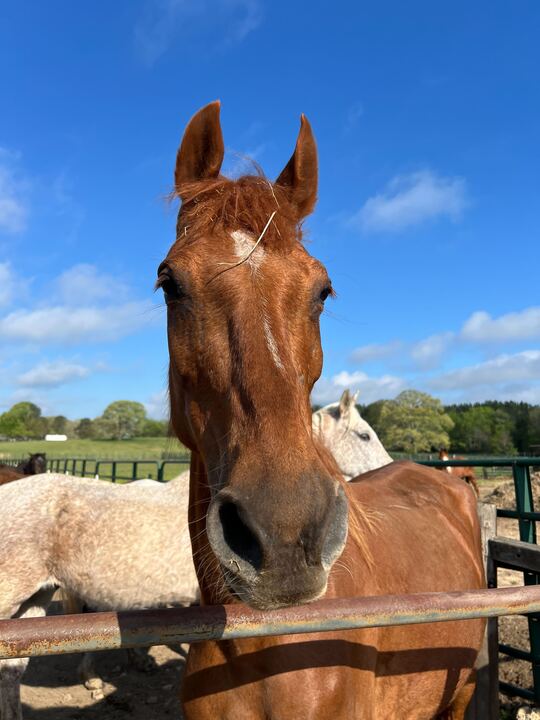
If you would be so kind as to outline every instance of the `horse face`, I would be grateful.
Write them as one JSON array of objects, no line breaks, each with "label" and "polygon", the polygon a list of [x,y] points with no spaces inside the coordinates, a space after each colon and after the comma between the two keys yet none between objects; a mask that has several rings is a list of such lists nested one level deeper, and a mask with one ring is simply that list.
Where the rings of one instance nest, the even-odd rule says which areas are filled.
[{"label": "horse face", "polygon": [[[204,108],[189,124],[178,155],[176,184],[183,201],[178,224],[178,238],[158,272],[158,284],[164,289],[167,301],[172,425],[180,439],[203,458],[210,495],[206,527],[207,537],[228,588],[244,601],[258,607],[274,607],[312,600],[324,593],[330,568],[344,546],[347,529],[347,503],[344,492],[312,439],[309,395],[323,365],[318,319],[331,287],[325,268],[310,256],[299,241],[299,221],[313,206],[316,189],[316,150],[309,126],[304,119],[295,154],[274,185],[260,177],[232,181],[218,178],[222,145],[217,105]],[[208,224],[207,217],[222,219]]]},{"label": "horse face", "polygon": [[392,461],[374,430],[361,416],[356,407],[356,395],[350,395],[347,389],[343,394],[340,402],[331,404],[317,411],[313,416],[313,431],[316,436],[320,437],[333,456],[344,478],[349,480],[361,474],[388,464]]}]

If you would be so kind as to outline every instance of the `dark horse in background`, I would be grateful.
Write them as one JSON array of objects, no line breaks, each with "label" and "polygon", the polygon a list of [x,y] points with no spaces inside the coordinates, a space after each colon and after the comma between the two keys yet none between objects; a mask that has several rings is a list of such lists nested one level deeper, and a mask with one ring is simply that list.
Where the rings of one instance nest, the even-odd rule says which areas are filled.
[{"label": "dark horse in background", "polygon": [[29,455],[28,459],[20,463],[15,467],[0,463],[0,485],[31,475],[45,473],[47,469],[46,453],[35,453]]}]

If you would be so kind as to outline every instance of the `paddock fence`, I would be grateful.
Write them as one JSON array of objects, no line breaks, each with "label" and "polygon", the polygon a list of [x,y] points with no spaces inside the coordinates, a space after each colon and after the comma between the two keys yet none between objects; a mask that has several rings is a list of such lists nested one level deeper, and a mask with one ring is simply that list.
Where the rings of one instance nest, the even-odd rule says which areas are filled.
[{"label": "paddock fence", "polygon": [[[540,520],[540,512],[534,512],[534,498],[531,477],[531,467],[540,470],[540,457],[514,457],[510,458],[495,458],[457,459],[445,461],[435,460],[423,460],[421,464],[441,468],[466,465],[470,467],[505,469],[513,479],[515,495],[515,508],[496,509],[497,517],[518,520],[520,543],[503,538],[494,538],[489,541],[489,554],[492,566],[487,569],[488,583],[493,587],[497,582],[497,567],[505,568],[522,572],[525,586],[540,586],[540,553],[537,544],[536,522]],[[509,657],[531,663],[533,679],[533,691],[504,682],[499,683],[500,692],[508,696],[517,696],[540,704],[540,614],[530,614],[528,618],[528,623],[530,650],[526,651],[503,644],[498,644],[498,652]],[[492,637],[497,635],[497,629],[492,627]]]},{"label": "paddock fence", "polygon": [[[80,477],[94,477],[116,483],[123,483],[142,478],[148,478],[163,482],[169,479],[173,475],[177,475],[189,468],[189,456],[179,458],[158,460],[118,458],[113,459],[77,458],[47,458],[47,471],[51,472],[74,475]],[[14,467],[28,459],[28,456],[21,458],[7,458],[2,460],[3,463]]]},{"label": "paddock fence", "polygon": [[[485,697],[476,698],[477,710],[466,717],[476,720],[496,720],[498,716],[498,692],[540,703],[540,549],[537,545],[536,522],[540,520],[540,512],[535,512],[530,469],[540,468],[540,457],[512,457],[419,461],[431,467],[464,466],[503,469],[514,479],[515,508],[496,509],[496,516],[517,520],[519,528],[519,542],[496,536],[495,506],[483,505],[493,517],[492,526],[483,540],[489,588],[484,591],[342,599],[268,612],[258,612],[242,606],[223,606],[17,619],[0,621],[0,658],[20,657],[146,646],[161,644],[326,631],[490,617],[485,668],[489,680],[484,687]],[[188,458],[164,461],[63,459],[48,460],[48,469],[120,482],[135,479],[144,467],[144,473],[163,481],[166,467],[172,464],[180,472],[188,467]],[[498,644],[497,618],[505,615],[527,615],[529,626],[530,652]],[[533,691],[497,681],[498,653],[532,663]],[[497,567],[513,569],[523,573],[524,587],[497,588]]]}]

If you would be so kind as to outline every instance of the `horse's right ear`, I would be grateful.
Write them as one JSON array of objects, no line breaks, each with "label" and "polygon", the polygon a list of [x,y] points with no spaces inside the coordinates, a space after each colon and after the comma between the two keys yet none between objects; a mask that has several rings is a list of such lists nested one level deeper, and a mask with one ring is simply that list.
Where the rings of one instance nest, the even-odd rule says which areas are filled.
[{"label": "horse's right ear", "polygon": [[351,406],[354,402],[350,393],[349,389],[345,389],[343,392],[339,402],[339,407],[340,415],[343,416],[347,415],[349,413]]},{"label": "horse's right ear", "polygon": [[220,101],[214,101],[201,109],[192,117],[186,128],[177,156],[175,171],[175,184],[176,192],[181,196],[181,188],[183,184],[218,177],[224,157],[224,146],[220,122]]}]

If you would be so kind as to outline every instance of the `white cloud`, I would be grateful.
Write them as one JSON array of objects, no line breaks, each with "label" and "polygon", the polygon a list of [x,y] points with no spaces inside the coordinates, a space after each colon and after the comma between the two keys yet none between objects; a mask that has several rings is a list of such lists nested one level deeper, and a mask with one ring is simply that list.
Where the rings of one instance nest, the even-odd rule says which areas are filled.
[{"label": "white cloud", "polygon": [[19,385],[26,387],[56,387],[71,381],[84,378],[90,375],[92,371],[90,368],[79,364],[59,360],[57,361],[40,363],[28,371],[18,376],[16,380]]},{"label": "white cloud", "polygon": [[112,341],[132,333],[150,324],[158,318],[157,314],[151,312],[153,306],[146,302],[137,301],[102,307],[73,308],[66,306],[58,306],[34,310],[19,310],[11,313],[0,320],[0,338],[33,343],[48,344],[60,343],[65,345],[105,341]]},{"label": "white cloud", "polygon": [[385,343],[368,345],[357,348],[351,353],[350,360],[359,364],[381,360],[390,360],[395,365],[404,366],[406,359],[411,359],[416,366],[424,370],[432,369],[439,364],[444,354],[448,349],[455,336],[453,332],[442,332],[413,343],[396,340]]},{"label": "white cloud", "polygon": [[503,315],[493,319],[487,312],[481,311],[473,313],[463,326],[461,333],[463,339],[472,342],[486,343],[493,342],[508,342],[520,340],[540,338],[540,307],[531,307],[524,310]]},{"label": "white cloud", "polygon": [[350,358],[351,362],[360,363],[358,364],[374,361],[393,356],[403,351],[404,343],[396,340],[387,343],[377,344],[370,344],[357,348],[351,353]]},{"label": "white cloud", "polygon": [[434,390],[458,390],[482,386],[491,386],[494,398],[496,394],[496,385],[512,383],[517,383],[521,384],[528,381],[535,381],[540,380],[540,350],[530,350],[510,355],[504,354],[488,361],[442,374],[429,380],[426,384]]},{"label": "white cloud", "polygon": [[413,360],[417,366],[424,370],[431,369],[439,365],[442,357],[447,351],[454,338],[454,333],[450,332],[442,332],[444,333],[435,334],[413,344],[410,353]]},{"label": "white cloud", "polygon": [[28,212],[23,196],[25,187],[25,183],[19,178],[17,173],[14,168],[14,162],[15,155],[0,147],[0,232],[4,231],[11,234],[22,232],[26,228]]},{"label": "white cloud", "polygon": [[169,418],[169,401],[168,390],[164,389],[153,394],[150,397],[144,404],[149,417],[160,420]]},{"label": "white cloud", "polygon": [[454,221],[459,220],[468,203],[466,184],[464,178],[439,176],[428,170],[423,170],[404,176],[396,176],[383,192],[368,199],[359,212],[349,222],[365,231],[386,232],[399,231],[426,221],[446,217]]},{"label": "white cloud", "polygon": [[13,297],[15,288],[15,281],[10,263],[6,262],[4,263],[0,263],[0,307],[7,305],[10,303]]},{"label": "white cloud", "polygon": [[67,304],[75,306],[89,304],[104,300],[121,299],[127,296],[128,292],[127,286],[116,278],[100,271],[96,266],[89,264],[78,264],[65,271],[57,278],[56,283],[61,299]]},{"label": "white cloud", "polygon": [[147,0],[143,14],[135,28],[135,45],[144,62],[151,67],[176,41],[186,43],[187,39],[195,37],[199,43],[208,42],[209,33],[218,32],[221,44],[231,44],[240,42],[262,23],[262,5],[260,0]]},{"label": "white cloud", "polygon": [[406,387],[407,383],[401,378],[389,375],[384,375],[377,378],[370,378],[366,373],[359,371],[351,372],[343,371],[329,378],[321,377],[315,386],[312,395],[313,402],[324,405],[338,400],[344,389],[348,388],[353,391],[359,391],[359,402],[363,404],[374,402],[375,400],[393,398]]}]

